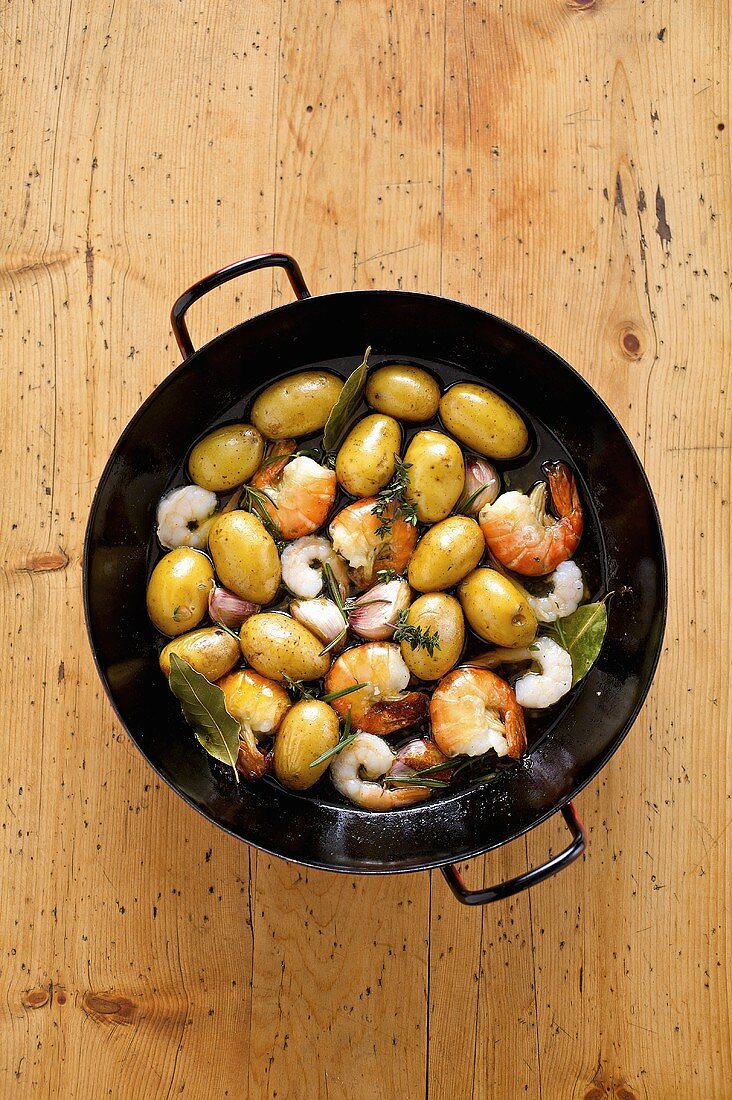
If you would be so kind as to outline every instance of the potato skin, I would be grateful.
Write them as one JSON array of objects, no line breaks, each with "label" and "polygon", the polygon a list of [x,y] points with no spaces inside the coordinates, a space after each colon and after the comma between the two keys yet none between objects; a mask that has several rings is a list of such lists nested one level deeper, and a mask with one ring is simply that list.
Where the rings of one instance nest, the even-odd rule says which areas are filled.
[{"label": "potato skin", "polygon": [[485,549],[485,541],[481,530],[476,521],[465,516],[450,516],[429,529],[417,545],[408,567],[408,578],[411,586],[421,592],[437,592],[456,585],[475,569],[482,557]]},{"label": "potato skin", "polygon": [[236,423],[220,427],[207,435],[195,445],[189,457],[188,468],[191,479],[196,484],[213,492],[225,492],[233,489],[247,481],[261,464],[264,451],[264,441],[259,431],[252,424]]},{"label": "potato skin", "polygon": [[362,498],[374,495],[390,481],[395,471],[397,458],[401,448],[401,430],[397,421],[391,417],[372,413],[357,423],[347,436],[337,455],[335,470],[338,483],[352,496]]},{"label": "potato skin", "polygon": [[240,646],[246,660],[258,673],[283,683],[286,676],[296,680],[315,680],[324,677],[330,666],[331,660],[328,654],[320,655],[324,644],[302,625],[286,614],[267,612],[251,616],[242,626],[240,634]]},{"label": "potato skin", "polygon": [[214,587],[214,572],[210,559],[203,552],[187,547],[180,547],[170,551],[156,565],[148,583],[146,597],[148,615],[157,629],[169,637],[176,637],[189,631],[200,623],[207,611],[209,591]]},{"label": "potato skin", "polygon": [[279,380],[268,387],[255,399],[251,411],[251,419],[256,428],[268,439],[277,440],[311,435],[323,428],[333,407],[337,401],[344,384],[343,380],[334,374],[322,371],[303,371]]},{"label": "potato skin", "polygon": [[409,487],[404,495],[414,505],[419,522],[436,523],[448,516],[463,491],[465,474],[463,456],[458,444],[443,433],[430,430],[424,430],[417,433],[410,442],[404,457],[405,464],[409,465]]},{"label": "potato skin", "polygon": [[334,710],[324,702],[317,700],[300,700],[288,711],[277,734],[274,750],[274,767],[277,777],[284,787],[294,790],[306,790],[317,782],[330,765],[329,759],[311,769],[310,764],[323,753],[337,744],[339,739],[339,720]]},{"label": "potato skin", "polygon": [[276,545],[260,520],[250,513],[242,510],[235,510],[220,514],[212,525],[209,536],[209,548],[218,575],[222,584],[240,598],[262,605],[270,602],[277,592],[281,577],[281,567]]},{"label": "potato skin", "polygon": [[205,627],[193,631],[170,641],[160,653],[159,662],[162,671],[167,678],[170,674],[170,654],[174,653],[211,682],[215,682],[231,670],[240,658],[240,649],[237,639],[219,627]]},{"label": "potato skin", "polygon": [[472,628],[482,639],[504,647],[525,647],[533,641],[537,628],[537,620],[523,594],[505,577],[492,568],[478,568],[465,579],[458,588],[458,596],[466,618]]},{"label": "potato skin", "polygon": [[440,400],[440,416],[445,427],[458,440],[478,453],[493,459],[511,459],[523,453],[527,448],[529,440],[527,428],[519,414],[502,398],[487,387],[472,383],[458,383],[449,388]]},{"label": "potato skin", "polygon": [[441,592],[435,592],[418,597],[408,610],[407,623],[431,631],[437,631],[439,638],[439,649],[435,648],[432,656],[423,648],[414,649],[406,642],[401,643],[401,654],[411,673],[423,680],[438,680],[445,676],[457,663],[462,651],[465,635],[464,617],[460,604],[454,597]]},{"label": "potato skin", "polygon": [[426,371],[417,367],[397,364],[380,367],[370,373],[365,390],[366,401],[373,408],[380,412],[409,423],[418,423],[432,420],[437,413],[440,397],[440,387],[436,380]]}]

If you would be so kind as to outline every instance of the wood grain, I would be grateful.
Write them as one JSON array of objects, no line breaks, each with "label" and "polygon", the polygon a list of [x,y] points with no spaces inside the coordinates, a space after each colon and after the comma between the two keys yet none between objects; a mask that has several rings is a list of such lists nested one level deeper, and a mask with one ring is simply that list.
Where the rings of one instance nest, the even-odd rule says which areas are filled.
[{"label": "wood grain", "polygon": [[[0,678],[6,720],[0,806],[0,1094],[4,1097],[347,1097],[726,1098],[732,1081],[729,905],[732,808],[729,673],[730,541],[730,287],[729,4],[705,0],[687,7],[667,0],[549,0],[417,3],[213,0],[205,5],[14,0],[0,15],[3,250],[0,268],[2,635]],[[239,256],[274,247],[294,252],[313,290],[398,286],[445,294],[493,310],[537,334],[577,367],[618,414],[645,463],[665,522],[672,600],[663,661],[648,702],[627,743],[578,801],[591,836],[588,857],[556,880],[480,913],[458,908],[438,875],[371,879],[307,872],[247,850],[190,813],[151,773],[116,722],[98,683],[82,623],[80,560],[87,508],[106,457],[128,418],[178,360],[166,317],[173,298],[201,274]],[[265,274],[221,289],[194,308],[191,329],[197,343],[290,293]],[[555,822],[464,869],[471,884],[514,874],[565,842]]]}]

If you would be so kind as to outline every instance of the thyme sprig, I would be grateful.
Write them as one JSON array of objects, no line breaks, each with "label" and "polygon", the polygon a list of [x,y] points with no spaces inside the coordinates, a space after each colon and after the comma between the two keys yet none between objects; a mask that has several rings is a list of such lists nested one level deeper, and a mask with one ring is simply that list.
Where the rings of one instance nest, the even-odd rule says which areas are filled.
[{"label": "thyme sprig", "polygon": [[395,631],[393,637],[394,642],[405,642],[414,650],[421,648],[425,649],[431,658],[434,654],[435,649],[440,649],[439,634],[437,630],[434,631],[410,624],[407,620],[409,612],[407,608],[399,614]]},{"label": "thyme sprig", "polygon": [[[404,462],[395,454],[396,464],[395,472],[389,484],[377,494],[377,501],[372,510],[373,514],[377,516],[381,522],[375,534],[382,539],[390,533],[393,522],[399,517],[412,526],[417,526],[418,520],[414,505],[405,498],[405,493],[409,486],[409,470],[412,464]],[[393,506],[393,515],[386,515]]]}]

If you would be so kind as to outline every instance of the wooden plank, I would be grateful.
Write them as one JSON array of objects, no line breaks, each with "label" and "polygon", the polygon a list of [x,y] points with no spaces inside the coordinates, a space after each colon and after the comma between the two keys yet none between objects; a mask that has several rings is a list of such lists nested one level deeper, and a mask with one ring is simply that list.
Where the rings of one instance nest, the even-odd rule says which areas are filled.
[{"label": "wooden plank", "polygon": [[[272,116],[279,6],[221,4],[203,14],[174,5],[22,5],[4,14],[5,117],[12,126],[9,155],[3,166],[7,243],[0,276],[3,319],[3,461],[8,492],[3,494],[3,634],[11,660],[2,661],[3,693],[14,713],[3,766],[2,977],[0,1092],[5,1096],[82,1096],[235,1095],[247,1075],[251,961],[247,852],[196,816],[157,781],[115,722],[92,663],[83,625],[80,566],[83,533],[92,491],[114,441],[133,411],[178,359],[167,325],[172,298],[201,273],[237,254],[271,246],[273,150],[256,119]],[[233,290],[198,308],[193,332],[211,332],[270,302],[270,280]],[[256,142],[256,157],[240,155],[245,141]]]},{"label": "wooden plank", "polygon": [[[296,255],[313,292],[386,286],[435,291],[439,285],[442,7],[426,3],[408,9],[371,0],[344,5],[298,0],[283,6],[281,71],[279,76],[275,234],[276,245]],[[364,879],[299,869],[259,856],[254,896],[255,942],[250,1090],[253,1096],[394,1097],[423,1095],[426,1051],[430,883],[428,874]],[[408,47],[412,78],[405,83],[399,65]],[[288,299],[289,287],[280,279],[276,301]]]}]

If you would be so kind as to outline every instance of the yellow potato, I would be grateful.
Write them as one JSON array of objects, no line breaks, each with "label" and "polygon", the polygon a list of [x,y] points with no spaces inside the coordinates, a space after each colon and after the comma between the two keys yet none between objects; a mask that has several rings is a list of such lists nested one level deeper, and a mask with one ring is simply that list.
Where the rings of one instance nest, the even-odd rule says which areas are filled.
[{"label": "yellow potato", "polygon": [[266,438],[274,440],[311,435],[323,428],[333,407],[337,401],[344,384],[342,379],[328,372],[318,371],[303,371],[279,380],[268,387],[256,398],[251,410],[251,419],[255,426]]},{"label": "yellow potato", "polygon": [[401,430],[397,421],[388,416],[373,414],[366,417],[355,425],[346,438],[337,455],[335,470],[338,482],[350,494],[356,497],[373,496],[390,481],[394,473],[401,446]]},{"label": "yellow potato", "polygon": [[424,523],[435,523],[446,518],[462,494],[465,476],[462,452],[456,442],[442,433],[430,430],[424,430],[417,433],[410,442],[403,461],[412,467],[408,470],[409,485],[404,496],[414,505],[418,519]]},{"label": "yellow potato", "polygon": [[304,790],[314,785],[330,765],[330,758],[313,768],[309,765],[326,751],[336,746],[339,739],[339,720],[334,710],[324,702],[317,700],[303,700],[298,702],[288,711],[277,734],[274,751],[274,768],[278,779],[285,787],[295,790]]},{"label": "yellow potato", "polygon": [[275,542],[257,517],[243,510],[234,510],[220,514],[212,525],[209,536],[209,547],[217,573],[223,585],[242,599],[262,605],[271,602],[279,587],[281,576],[280,560]]},{"label": "yellow potato", "polygon": [[158,562],[148,582],[146,598],[148,614],[156,628],[162,633],[170,637],[176,637],[196,627],[206,613],[209,592],[214,585],[214,571],[209,559],[203,552],[187,547],[179,547],[169,552]]},{"label": "yellow potato", "polygon": [[330,667],[331,659],[328,654],[322,655],[323,643],[308,630],[290,616],[279,613],[262,613],[251,616],[242,626],[240,633],[241,650],[248,663],[258,672],[267,677],[284,682],[286,676],[294,680],[315,680],[324,677]]},{"label": "yellow potato", "polygon": [[198,485],[213,492],[225,492],[233,489],[247,481],[258,468],[262,460],[264,449],[264,441],[258,430],[252,424],[236,423],[221,427],[208,434],[194,446],[189,459],[188,467],[191,479]]},{"label": "yellow potato", "polygon": [[440,417],[447,430],[461,442],[484,456],[496,459],[510,459],[522,454],[528,446],[528,434],[526,426],[518,413],[502,398],[485,386],[472,383],[458,383],[447,390],[440,400]]},{"label": "yellow potato", "polygon": [[420,368],[406,365],[391,365],[381,367],[371,372],[367,382],[365,393],[367,403],[378,411],[407,422],[418,423],[433,419],[437,413],[440,397],[440,388],[436,380],[426,371]]},{"label": "yellow potato", "polygon": [[161,652],[159,659],[160,667],[166,677],[170,675],[170,654],[174,653],[213,683],[230,671],[240,658],[240,649],[237,639],[219,627],[204,627],[181,636],[168,643]]},{"label": "yellow potato", "polygon": [[407,624],[438,634],[439,648],[435,647],[431,657],[428,650],[422,647],[413,650],[409,642],[401,642],[401,654],[411,673],[422,680],[438,680],[447,674],[459,660],[464,643],[465,629],[462,609],[457,599],[444,593],[436,592],[418,597],[408,610]]},{"label": "yellow potato", "polygon": [[466,618],[474,631],[483,639],[502,647],[525,647],[533,641],[537,628],[537,620],[524,595],[503,575],[489,568],[478,568],[465,579],[458,588],[458,596]]},{"label": "yellow potato", "polygon": [[476,568],[482,557],[485,549],[485,540],[477,521],[464,516],[451,516],[430,528],[417,545],[408,567],[409,584],[420,592],[435,592],[449,588],[457,584]]}]

